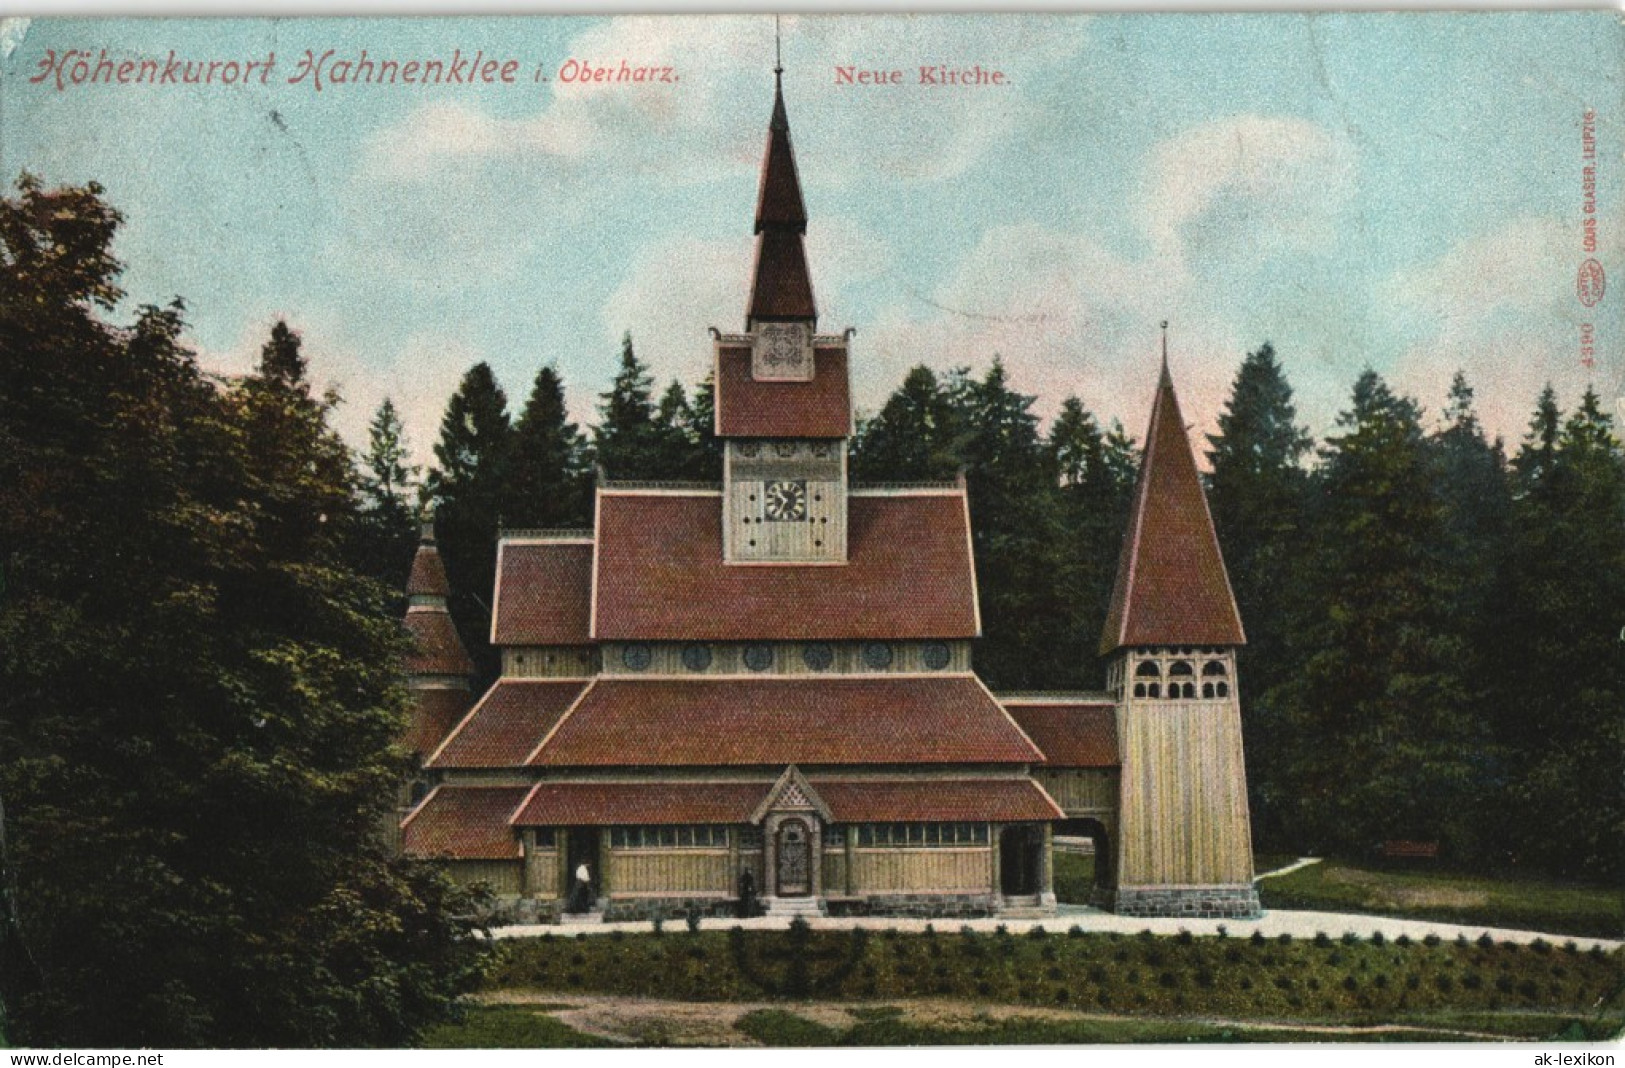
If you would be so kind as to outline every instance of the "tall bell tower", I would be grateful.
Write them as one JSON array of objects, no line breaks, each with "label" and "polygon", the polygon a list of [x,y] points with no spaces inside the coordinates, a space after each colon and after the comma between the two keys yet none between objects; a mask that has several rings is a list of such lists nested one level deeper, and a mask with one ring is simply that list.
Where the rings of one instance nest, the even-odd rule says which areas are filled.
[{"label": "tall bell tower", "polygon": [[1115,911],[1132,915],[1251,917],[1260,912],[1253,874],[1235,651],[1246,642],[1169,370],[1165,332],[1162,366],[1110,608],[1099,651],[1108,661],[1108,688],[1115,697],[1121,764],[1116,886],[1110,894]]},{"label": "tall bell tower", "polygon": [[847,448],[852,429],[847,337],[816,334],[817,312],[803,243],[807,222],[783,95],[781,67],[776,67],[774,101],[760,181],[755,221],[756,253],[744,334],[715,335],[716,433],[724,445],[723,537],[725,562],[740,564],[808,563],[841,564],[847,559]]}]

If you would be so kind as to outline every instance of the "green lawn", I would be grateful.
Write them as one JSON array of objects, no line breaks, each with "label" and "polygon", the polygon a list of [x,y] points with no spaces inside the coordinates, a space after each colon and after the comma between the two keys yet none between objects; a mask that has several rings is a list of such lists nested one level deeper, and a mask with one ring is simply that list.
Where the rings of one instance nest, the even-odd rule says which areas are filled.
[{"label": "green lawn", "polygon": [[435,1049],[564,1048],[591,1048],[614,1047],[616,1043],[577,1031],[554,1018],[550,1013],[556,1006],[542,1005],[487,1005],[475,1004],[466,1006],[461,1020],[437,1026],[426,1033],[419,1042],[420,1047]]},{"label": "green lawn", "polygon": [[1094,880],[1095,857],[1059,852],[1054,852],[1053,857],[1053,888],[1058,901],[1062,903],[1088,904]]},{"label": "green lawn", "polygon": [[1463,924],[1540,930],[1563,934],[1618,938],[1625,934],[1625,889],[1590,886],[1534,877],[1512,876],[1495,878],[1425,869],[1392,869],[1328,860],[1258,884],[1264,908],[1305,909],[1416,917]]}]

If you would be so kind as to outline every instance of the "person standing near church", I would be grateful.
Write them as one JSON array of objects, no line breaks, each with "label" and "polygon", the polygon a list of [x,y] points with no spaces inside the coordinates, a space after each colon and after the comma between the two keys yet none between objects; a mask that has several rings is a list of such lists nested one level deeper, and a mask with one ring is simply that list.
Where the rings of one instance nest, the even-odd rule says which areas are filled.
[{"label": "person standing near church", "polygon": [[579,913],[589,911],[591,907],[592,896],[591,889],[591,873],[588,863],[583,861],[578,866],[575,872],[575,885],[573,894],[571,911]]}]

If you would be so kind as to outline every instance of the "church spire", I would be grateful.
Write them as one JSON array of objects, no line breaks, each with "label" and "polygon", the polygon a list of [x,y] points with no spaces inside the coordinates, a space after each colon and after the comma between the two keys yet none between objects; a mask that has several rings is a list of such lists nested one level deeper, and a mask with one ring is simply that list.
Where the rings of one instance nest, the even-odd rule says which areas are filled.
[{"label": "church spire", "polygon": [[762,168],[754,230],[758,238],[747,326],[764,321],[815,321],[816,311],[802,240],[807,222],[782,89],[782,67],[776,67],[774,103]]},{"label": "church spire", "polygon": [[1168,366],[1164,331],[1162,367],[1136,487],[1132,514],[1122,549],[1108,618],[1099,649],[1104,656],[1126,646],[1231,646],[1244,644],[1245,639]]}]

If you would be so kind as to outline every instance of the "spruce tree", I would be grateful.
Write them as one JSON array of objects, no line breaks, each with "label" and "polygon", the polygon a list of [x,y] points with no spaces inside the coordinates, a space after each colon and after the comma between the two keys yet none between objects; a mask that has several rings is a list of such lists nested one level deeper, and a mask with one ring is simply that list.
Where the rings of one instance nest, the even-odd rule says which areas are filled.
[{"label": "spruce tree", "polygon": [[659,460],[654,404],[652,400],[653,380],[647,368],[636,355],[631,334],[623,335],[619,368],[609,391],[601,395],[600,422],[594,430],[594,461],[611,479],[627,480],[658,478]]},{"label": "spruce tree", "polygon": [[420,468],[409,463],[409,450],[403,425],[391,398],[384,398],[369,425],[367,451],[362,455],[360,482],[363,498],[356,539],[354,557],[357,569],[379,580],[392,590],[404,589],[417,541],[418,525],[412,484]]},{"label": "spruce tree", "polygon": [[722,445],[715,432],[716,398],[714,374],[707,374],[705,379],[695,387],[688,411],[688,431],[692,446],[690,466],[681,477],[690,480],[720,482],[722,475]]},{"label": "spruce tree", "polygon": [[651,447],[654,461],[651,477],[664,480],[683,480],[689,478],[698,465],[699,440],[693,434],[694,415],[683,386],[679,381],[673,380],[663,394],[656,408]]},{"label": "spruce tree", "polygon": [[1364,852],[1387,839],[1440,840],[1453,852],[1470,836],[1468,811],[1475,733],[1465,676],[1467,648],[1461,622],[1449,612],[1457,592],[1440,558],[1447,538],[1437,480],[1414,400],[1394,395],[1375,372],[1366,371],[1355,384],[1351,408],[1338,418],[1342,433],[1331,437],[1323,451],[1324,466],[1313,483],[1312,536],[1299,548],[1303,558],[1295,569],[1289,651],[1296,674],[1275,688],[1284,740],[1283,797],[1276,813],[1296,846]]},{"label": "spruce tree", "polygon": [[513,527],[578,528],[591,526],[589,477],[585,462],[585,442],[576,424],[569,422],[562,380],[553,366],[545,366],[538,373],[528,400],[515,428],[502,509],[504,524]]},{"label": "spruce tree", "polygon": [[[1052,684],[1097,689],[1104,685],[1103,665],[1095,655],[1106,617],[1133,486],[1135,464],[1131,445],[1116,425],[1119,443],[1111,443],[1096,419],[1076,397],[1068,397],[1052,424],[1047,444],[1058,485],[1061,531],[1054,581],[1069,609],[1065,634],[1057,637],[1070,652],[1075,670],[1058,674]],[[1130,455],[1120,455],[1125,443]]]},{"label": "spruce tree", "polygon": [[495,678],[498,656],[489,644],[497,540],[513,438],[505,396],[489,366],[481,361],[465,373],[442,418],[440,438],[434,449],[438,465],[429,475],[428,492],[434,504],[437,536],[452,592],[449,608],[462,638],[482,677]]},{"label": "spruce tree", "polygon": [[1508,703],[1499,724],[1508,755],[1511,800],[1503,830],[1515,860],[1558,873],[1616,880],[1623,869],[1620,842],[1625,839],[1625,718],[1625,657],[1614,620],[1625,597],[1625,451],[1595,391],[1588,389],[1574,413],[1563,421],[1550,386],[1542,395],[1529,434],[1514,461],[1511,533],[1498,609],[1506,642],[1495,662],[1498,695]]},{"label": "spruce tree", "polygon": [[1282,735],[1273,688],[1296,671],[1287,645],[1283,578],[1302,549],[1306,478],[1302,461],[1313,440],[1297,423],[1291,388],[1268,341],[1243,359],[1218,422],[1219,433],[1208,436],[1208,496],[1216,531],[1248,641],[1237,662],[1244,695],[1243,727],[1252,815],[1260,838],[1267,843],[1278,832],[1274,813],[1283,791],[1277,777],[1282,755],[1278,748]]},{"label": "spruce tree", "polygon": [[910,369],[899,389],[890,396],[878,414],[860,425],[851,456],[853,478],[876,481],[938,480],[954,477],[963,462],[963,434],[956,405],[932,371],[923,365]]},{"label": "spruce tree", "polygon": [[963,453],[973,526],[972,534],[984,632],[975,649],[976,667],[990,685],[1011,689],[1030,689],[1074,685],[1087,656],[1065,644],[1070,608],[1053,579],[1061,555],[1061,519],[1055,475],[1030,407],[1035,399],[1012,390],[1002,361],[997,357],[980,381],[963,374],[950,381],[950,395],[958,411],[953,424],[963,428]]}]

